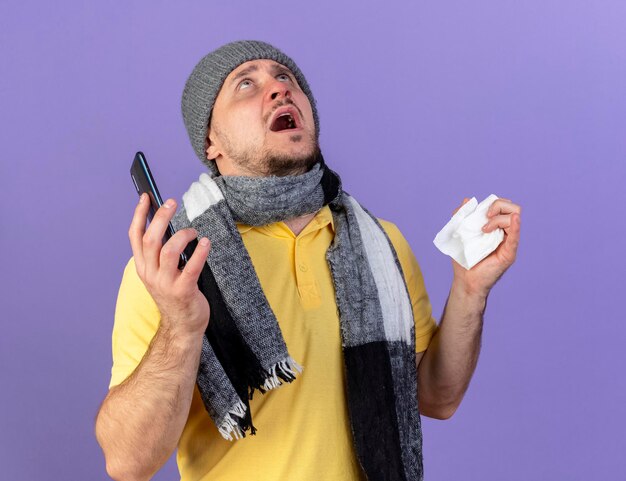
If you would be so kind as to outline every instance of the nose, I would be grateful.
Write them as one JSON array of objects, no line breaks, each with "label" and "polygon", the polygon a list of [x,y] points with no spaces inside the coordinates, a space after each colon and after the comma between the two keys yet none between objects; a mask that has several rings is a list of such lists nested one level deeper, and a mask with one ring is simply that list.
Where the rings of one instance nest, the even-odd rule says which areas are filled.
[{"label": "nose", "polygon": [[271,100],[276,100],[278,99],[291,97],[291,93],[288,87],[289,87],[285,82],[281,82],[275,78],[270,85],[269,91]]}]

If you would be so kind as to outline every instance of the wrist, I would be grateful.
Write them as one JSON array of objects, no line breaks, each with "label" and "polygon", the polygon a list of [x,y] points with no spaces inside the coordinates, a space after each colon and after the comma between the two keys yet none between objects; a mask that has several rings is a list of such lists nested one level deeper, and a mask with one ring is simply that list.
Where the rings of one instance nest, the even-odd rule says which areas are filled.
[{"label": "wrist", "polygon": [[480,286],[478,286],[461,278],[455,276],[453,280],[450,295],[452,297],[458,298],[468,307],[473,306],[482,311],[484,310],[490,289]]},{"label": "wrist", "polygon": [[452,287],[459,292],[463,293],[463,295],[472,298],[481,299],[486,299],[493,285],[493,283],[484,278],[485,276],[476,271],[475,268],[468,270],[453,262],[453,278]]},{"label": "wrist", "polygon": [[184,347],[189,347],[201,342],[203,336],[207,326],[201,327],[192,327],[168,318],[162,318],[159,328],[159,331],[163,337],[167,338],[168,342]]}]

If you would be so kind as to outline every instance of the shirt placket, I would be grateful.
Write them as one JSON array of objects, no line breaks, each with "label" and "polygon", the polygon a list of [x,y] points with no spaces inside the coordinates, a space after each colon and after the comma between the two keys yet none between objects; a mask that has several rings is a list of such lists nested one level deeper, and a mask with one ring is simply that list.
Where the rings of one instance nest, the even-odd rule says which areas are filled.
[{"label": "shirt placket", "polygon": [[308,254],[306,236],[295,238],[295,253],[294,260],[295,264],[296,282],[302,306],[306,309],[310,309],[318,307],[321,302],[319,291],[312,267],[310,258]]}]

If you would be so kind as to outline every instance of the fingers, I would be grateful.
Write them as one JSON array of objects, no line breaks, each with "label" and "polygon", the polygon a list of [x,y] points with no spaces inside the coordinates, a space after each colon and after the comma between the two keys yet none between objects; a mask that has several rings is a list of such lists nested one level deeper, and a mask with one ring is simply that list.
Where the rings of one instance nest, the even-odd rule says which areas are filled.
[{"label": "fingers", "polygon": [[163,237],[176,210],[175,200],[169,199],[158,209],[148,227],[146,228],[147,217],[150,205],[149,196],[142,194],[133,216],[129,230],[129,237],[139,276],[146,285],[170,285],[177,281],[182,289],[186,288],[184,284],[195,285],[201,272],[210,250],[210,242],[205,238],[201,239],[182,272],[178,268],[180,255],[190,241],[196,238],[197,232],[191,228],[178,231],[163,245]]},{"label": "fingers", "polygon": [[515,261],[520,238],[521,224],[521,216],[518,214],[510,214],[510,227],[501,246],[503,250],[502,254],[509,263],[513,263]]},{"label": "fingers", "polygon": [[160,254],[163,244],[163,237],[170,221],[174,215],[176,210],[176,202],[172,199],[168,199],[157,211],[154,216],[143,237],[143,252],[145,267],[145,275],[148,277],[156,276],[160,263]]},{"label": "fingers", "polygon": [[180,274],[178,267],[181,252],[184,250],[188,243],[196,238],[197,232],[192,228],[188,228],[176,232],[163,246],[160,252],[159,259],[159,265],[160,275],[172,283]]},{"label": "fingers", "polygon": [[483,232],[488,233],[500,228],[503,229],[508,235],[508,230],[511,226],[511,215],[498,215],[490,218],[486,224],[482,228]]},{"label": "fingers", "polygon": [[518,214],[511,214],[510,228],[507,233],[507,239],[506,239],[510,246],[516,250],[518,246],[519,242],[520,235],[521,229],[521,216]]},{"label": "fingers", "polygon": [[211,244],[208,239],[203,237],[203,238],[199,240],[198,244],[195,249],[193,254],[185,266],[180,276],[180,282],[187,284],[196,284],[203,268],[211,248]]},{"label": "fingers", "polygon": [[499,198],[491,204],[487,212],[487,217],[490,218],[502,214],[521,214],[521,206],[515,204],[511,201],[509,199]]},{"label": "fingers", "polygon": [[147,216],[149,208],[149,203],[147,194],[142,194],[136,207],[135,210],[128,233],[132,251],[138,273],[142,275],[144,271],[143,244],[143,238],[145,230]]},{"label": "fingers", "polygon": [[483,228],[483,232],[491,232],[498,228],[503,228],[508,236],[510,234],[509,230],[512,225],[512,216],[515,215],[518,217],[518,221],[521,221],[521,207],[508,199],[498,198],[489,208],[487,214],[488,221]]},{"label": "fingers", "polygon": [[504,240],[498,249],[508,265],[512,264],[515,260],[520,238],[521,224],[521,216],[517,213],[500,215],[491,218],[487,224],[482,228],[485,233],[491,232],[498,228],[503,229],[505,233]]}]

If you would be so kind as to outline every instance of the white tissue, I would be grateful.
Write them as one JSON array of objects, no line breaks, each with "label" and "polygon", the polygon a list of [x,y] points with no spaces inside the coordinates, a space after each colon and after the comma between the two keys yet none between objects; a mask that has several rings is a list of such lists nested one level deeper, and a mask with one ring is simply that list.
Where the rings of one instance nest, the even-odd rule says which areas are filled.
[{"label": "white tissue", "polygon": [[482,232],[482,228],[487,222],[487,212],[490,206],[498,197],[492,194],[479,204],[475,197],[461,207],[451,219],[435,237],[434,244],[443,253],[450,256],[466,269],[470,269],[496,249],[504,237],[504,231],[499,228],[489,233]]}]

